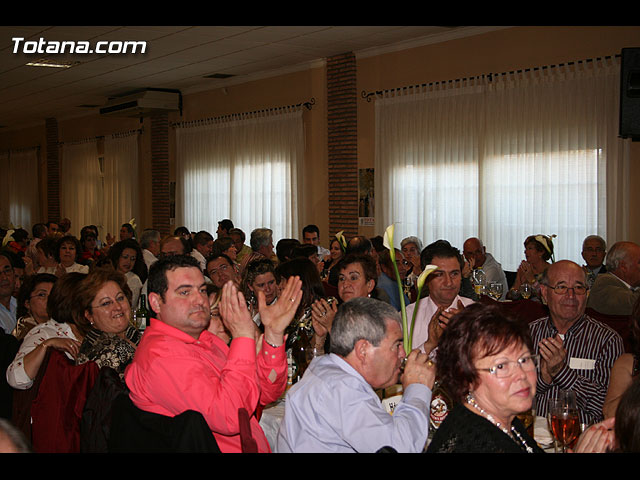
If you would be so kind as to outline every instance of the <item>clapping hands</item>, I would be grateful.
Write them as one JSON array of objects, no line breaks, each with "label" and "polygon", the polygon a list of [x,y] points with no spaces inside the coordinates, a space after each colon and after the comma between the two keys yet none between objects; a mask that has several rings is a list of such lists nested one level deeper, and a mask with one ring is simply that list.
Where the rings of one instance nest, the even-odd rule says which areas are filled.
[{"label": "clapping hands", "polygon": [[276,302],[267,306],[265,296],[262,291],[258,291],[257,295],[258,301],[258,307],[262,323],[265,329],[264,338],[267,343],[274,346],[281,346],[284,342],[284,333],[294,317],[302,298],[302,283],[298,276],[289,277]]}]

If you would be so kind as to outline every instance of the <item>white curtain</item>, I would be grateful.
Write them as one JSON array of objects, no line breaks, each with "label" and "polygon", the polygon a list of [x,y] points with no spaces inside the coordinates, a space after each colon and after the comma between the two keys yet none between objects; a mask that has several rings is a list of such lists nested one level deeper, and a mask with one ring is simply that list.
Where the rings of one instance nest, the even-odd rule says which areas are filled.
[{"label": "white curtain", "polygon": [[138,156],[138,134],[129,134],[112,136],[105,138],[104,147],[104,155],[102,168],[103,174],[103,224],[104,232],[113,234],[117,237],[121,225],[132,218],[136,218],[136,224],[139,225],[139,209]]},{"label": "white curtain", "polygon": [[397,223],[398,237],[417,235],[427,244],[442,237],[460,248],[466,238],[478,235],[506,270],[515,270],[523,257],[523,241],[530,234],[555,234],[556,259],[566,258],[579,262],[582,240],[589,234],[601,234],[610,244],[625,237],[627,230],[626,217],[622,211],[628,197],[628,143],[618,139],[619,61],[608,59],[498,76],[489,81],[485,77],[433,87],[419,94],[391,96],[378,100],[376,106],[376,193],[381,196],[376,224],[379,231],[391,223]]},{"label": "white curtain", "polygon": [[0,156],[0,163],[3,173],[0,188],[0,223],[6,228],[12,225],[23,228],[29,232],[32,224],[40,221],[40,202],[38,184],[38,148],[28,148],[3,152]]},{"label": "white curtain", "polygon": [[482,106],[478,79],[453,86],[438,85],[413,95],[392,96],[376,101],[376,161],[375,165],[376,219],[378,230],[386,228],[388,224],[395,223],[397,239],[417,234],[425,245],[438,239],[446,239],[456,245],[478,230],[478,140],[479,126],[477,121]]},{"label": "white curtain", "polygon": [[82,226],[92,224],[103,225],[103,188],[96,139],[82,142],[65,144],[62,146],[61,177],[61,216],[70,218],[72,226],[71,233],[78,236]]},{"label": "white curtain", "polygon": [[196,126],[177,125],[176,226],[185,226],[193,231],[205,230],[215,234],[218,221],[228,217],[248,235],[254,228],[265,227],[273,229],[274,242],[281,238],[294,236],[298,229],[297,177],[304,151],[304,133],[301,109],[284,113],[269,112],[245,118],[230,120],[212,120]]}]

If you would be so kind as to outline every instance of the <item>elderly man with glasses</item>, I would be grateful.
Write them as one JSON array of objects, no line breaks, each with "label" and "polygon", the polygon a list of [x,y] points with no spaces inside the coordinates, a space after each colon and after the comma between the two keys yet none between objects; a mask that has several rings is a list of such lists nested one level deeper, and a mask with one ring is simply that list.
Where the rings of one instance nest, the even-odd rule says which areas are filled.
[{"label": "elderly man with glasses", "polygon": [[563,259],[551,265],[541,279],[541,293],[549,308],[549,316],[538,319],[530,324],[530,330],[536,351],[540,356],[540,369],[537,381],[536,398],[537,415],[546,416],[551,398],[555,398],[559,390],[573,390],[576,394],[581,423],[589,424],[603,420],[602,409],[609,382],[611,368],[616,359],[623,353],[623,341],[619,334],[609,327],[585,314],[588,288],[586,273],[577,263]]}]

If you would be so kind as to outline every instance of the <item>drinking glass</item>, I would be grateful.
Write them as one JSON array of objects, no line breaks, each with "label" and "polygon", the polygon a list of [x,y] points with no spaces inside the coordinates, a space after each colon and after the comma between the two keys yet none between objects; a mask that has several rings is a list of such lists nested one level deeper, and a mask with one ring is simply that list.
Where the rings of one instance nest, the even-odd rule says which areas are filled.
[{"label": "drinking glass", "polygon": [[550,406],[551,426],[553,435],[562,448],[562,453],[566,452],[567,447],[571,445],[577,438],[581,432],[581,428],[579,416],[576,404],[576,397],[574,391],[560,390],[556,398],[551,401]]},{"label": "drinking glass", "polygon": [[489,294],[493,299],[497,301],[502,297],[503,291],[503,284],[499,282],[491,282],[489,285]]},{"label": "drinking glass", "polygon": [[531,297],[532,291],[532,287],[529,283],[524,283],[520,285],[519,291],[523,299],[528,299]]},{"label": "drinking glass", "polygon": [[483,270],[479,269],[473,269],[471,277],[475,292],[479,297],[485,293],[486,275]]}]

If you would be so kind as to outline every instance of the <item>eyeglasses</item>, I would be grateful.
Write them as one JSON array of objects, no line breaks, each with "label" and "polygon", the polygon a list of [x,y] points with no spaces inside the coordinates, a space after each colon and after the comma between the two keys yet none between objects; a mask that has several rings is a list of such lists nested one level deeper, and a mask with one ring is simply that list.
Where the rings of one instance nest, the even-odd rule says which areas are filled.
[{"label": "eyeglasses", "polygon": [[491,374],[496,376],[496,378],[506,378],[514,374],[517,365],[525,372],[530,372],[536,370],[539,360],[539,355],[528,355],[520,358],[516,361],[507,361],[499,363],[489,368],[478,368],[476,370],[487,371]]},{"label": "eyeglasses", "polygon": [[556,294],[561,295],[566,294],[569,290],[573,290],[574,295],[585,295],[588,289],[588,287],[584,285],[577,285],[573,287],[569,287],[565,285],[556,285],[555,287],[547,286],[549,288],[553,290]]},{"label": "eyeglasses", "polygon": [[12,267],[10,266],[8,266],[1,270],[0,271],[0,275],[5,274],[3,275],[10,276],[14,274],[14,271]]},{"label": "eyeglasses", "polygon": [[118,296],[117,294],[115,301],[111,299],[106,299],[101,302],[97,305],[92,305],[92,308],[99,308],[110,309],[116,302],[121,305],[128,301],[127,297],[123,294],[119,294]]},{"label": "eyeglasses", "polygon": [[212,269],[208,272],[210,276],[212,276],[219,272],[223,272],[227,270],[230,266],[226,264],[224,264],[219,267],[220,268],[214,269]]}]

